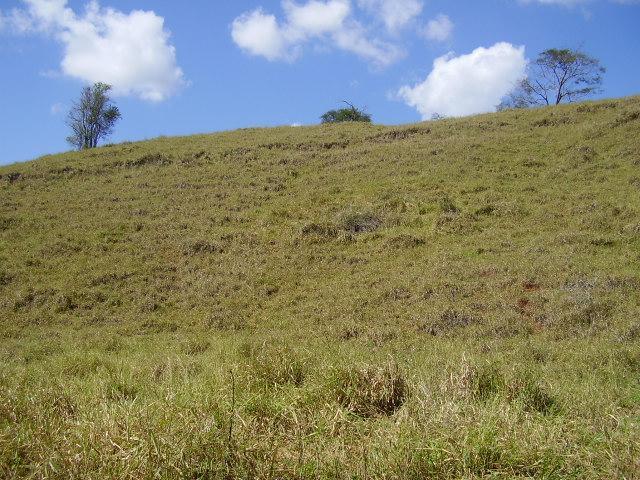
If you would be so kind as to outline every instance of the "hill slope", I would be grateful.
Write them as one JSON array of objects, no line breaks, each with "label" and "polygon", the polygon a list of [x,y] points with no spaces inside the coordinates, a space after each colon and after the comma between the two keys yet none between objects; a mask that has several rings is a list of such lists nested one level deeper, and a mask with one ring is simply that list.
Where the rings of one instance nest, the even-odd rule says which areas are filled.
[{"label": "hill slope", "polygon": [[173,477],[376,478],[571,476],[590,478],[639,476],[640,352],[640,97],[393,127],[347,125],[249,130],[117,145],[0,168],[0,429],[0,472],[7,476]]}]

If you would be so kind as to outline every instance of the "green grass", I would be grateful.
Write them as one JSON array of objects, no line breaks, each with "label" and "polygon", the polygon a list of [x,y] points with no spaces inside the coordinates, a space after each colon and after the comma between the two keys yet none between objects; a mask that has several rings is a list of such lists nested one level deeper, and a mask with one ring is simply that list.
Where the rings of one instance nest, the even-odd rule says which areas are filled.
[{"label": "green grass", "polygon": [[0,478],[329,478],[342,479],[507,478],[640,478],[640,96],[626,99],[447,120],[397,127],[348,124],[298,128],[257,129],[116,145],[85,152],[51,156],[0,170]]}]

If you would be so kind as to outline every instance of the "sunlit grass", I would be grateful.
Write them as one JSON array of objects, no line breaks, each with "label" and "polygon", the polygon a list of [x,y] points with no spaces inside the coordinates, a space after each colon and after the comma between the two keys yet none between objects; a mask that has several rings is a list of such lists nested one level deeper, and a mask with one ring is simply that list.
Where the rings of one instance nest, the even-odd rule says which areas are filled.
[{"label": "sunlit grass", "polygon": [[0,476],[4,478],[483,478],[635,478],[640,476],[640,122],[640,99],[635,98],[393,127],[347,125],[253,130],[116,145],[0,168]]}]

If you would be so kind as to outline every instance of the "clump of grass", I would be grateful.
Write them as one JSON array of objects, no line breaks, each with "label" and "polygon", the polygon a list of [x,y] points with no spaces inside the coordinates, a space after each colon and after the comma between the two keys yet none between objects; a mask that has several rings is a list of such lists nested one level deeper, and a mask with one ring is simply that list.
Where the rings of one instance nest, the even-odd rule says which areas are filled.
[{"label": "clump of grass", "polygon": [[622,334],[618,336],[618,341],[623,342],[633,342],[640,339],[640,322],[636,322],[626,329]]},{"label": "clump of grass", "polygon": [[506,384],[504,377],[500,369],[495,364],[484,364],[469,371],[470,375],[466,379],[466,387],[470,396],[476,400],[485,401],[503,391],[504,391]]},{"label": "clump of grass", "polygon": [[589,297],[589,298],[579,300],[571,305],[571,308],[566,318],[570,326],[574,326],[580,328],[596,328],[605,326],[612,313],[613,308],[608,302],[595,300]]},{"label": "clump of grass", "polygon": [[448,309],[441,314],[436,320],[429,320],[419,325],[418,328],[419,332],[427,333],[434,336],[450,334],[454,333],[456,330],[482,322],[478,318],[465,312],[461,312],[456,310]]},{"label": "clump of grass", "polygon": [[179,327],[175,322],[166,320],[154,319],[149,319],[141,323],[139,332],[144,334],[161,333],[172,333],[177,331]]},{"label": "clump of grass", "polygon": [[105,386],[105,396],[108,400],[117,402],[122,401],[132,401],[136,399],[139,393],[139,388],[130,381],[130,380],[122,378],[111,378]]},{"label": "clump of grass", "polygon": [[185,256],[199,255],[204,254],[213,254],[222,252],[223,248],[219,245],[205,240],[198,240],[187,244],[183,248],[183,252]]},{"label": "clump of grass", "polygon": [[125,162],[122,166],[129,168],[133,168],[142,167],[150,165],[163,166],[171,164],[173,162],[167,156],[161,153],[155,152],[157,153],[150,153],[142,156],[134,160],[130,160]]},{"label": "clump of grass", "polygon": [[377,230],[382,226],[383,222],[382,218],[376,213],[369,211],[347,211],[339,216],[337,222],[338,228],[343,231],[352,234],[358,234],[372,232]]},{"label": "clump of grass", "polygon": [[409,386],[404,374],[396,363],[389,362],[382,366],[376,366],[366,365],[358,367],[346,367],[337,369],[333,374],[332,383],[333,395],[339,404],[356,415],[364,417],[387,416],[394,414],[405,402],[409,395]]},{"label": "clump of grass", "polygon": [[223,332],[239,332],[245,330],[247,327],[247,322],[245,318],[240,316],[233,311],[223,311],[214,313],[207,317],[204,323],[208,327]]},{"label": "clump of grass", "polygon": [[460,208],[456,204],[448,195],[444,195],[446,196],[441,197],[439,201],[439,205],[440,209],[443,214],[456,214],[460,212]]},{"label": "clump of grass", "polygon": [[490,362],[479,364],[473,364],[463,357],[459,372],[451,373],[444,385],[443,391],[447,397],[453,395],[479,402],[486,402],[494,398],[500,398],[508,403],[519,403],[525,411],[547,414],[554,412],[559,408],[556,401],[548,392],[547,388],[541,385],[530,372],[522,372],[514,371],[508,377],[496,363]]},{"label": "clump of grass", "polygon": [[462,357],[458,372],[450,372],[445,381],[442,388],[445,397],[453,396],[463,398],[479,401],[485,401],[494,396],[505,389],[506,383],[504,376],[498,366],[492,363],[486,363],[479,365],[475,365],[468,361],[466,357]]},{"label": "clump of grass", "polygon": [[185,380],[196,376],[202,372],[203,368],[201,364],[192,360],[185,361],[178,358],[167,358],[158,363],[152,368],[151,377],[155,382],[164,381],[170,384],[177,384]]},{"label": "clump of grass", "polygon": [[14,279],[13,275],[5,271],[0,271],[0,287],[6,286],[10,284]]},{"label": "clump of grass", "polygon": [[559,406],[556,400],[548,391],[548,389],[538,383],[531,374],[522,374],[511,379],[507,386],[507,397],[509,401],[514,401],[520,403],[525,411],[532,412],[537,412],[545,415],[550,414],[558,410]]},{"label": "clump of grass", "polygon": [[426,240],[420,237],[408,234],[400,234],[402,235],[395,236],[389,239],[387,243],[391,248],[400,249],[406,249],[415,248],[426,244]]},{"label": "clump of grass", "polygon": [[347,341],[358,338],[362,335],[362,328],[358,325],[354,323],[350,323],[342,327],[339,331],[337,335],[338,338],[343,341]]},{"label": "clump of grass", "polygon": [[286,385],[301,386],[307,375],[307,369],[305,363],[291,348],[284,346],[272,346],[265,343],[258,345],[248,342],[241,346],[240,353],[243,358],[248,361],[248,366],[249,374],[255,382],[261,386],[269,388],[281,387]]},{"label": "clump of grass", "polygon": [[90,375],[94,375],[101,371],[105,371],[108,372],[114,370],[111,362],[97,356],[91,355],[85,355],[76,354],[64,359],[63,364],[62,372],[65,376],[79,378],[84,378]]},{"label": "clump of grass", "polygon": [[106,352],[113,353],[120,352],[124,348],[124,344],[121,338],[115,336],[110,338],[103,343],[102,347]]},{"label": "clump of grass", "polygon": [[24,363],[27,364],[34,362],[41,362],[52,356],[61,354],[64,350],[59,342],[54,340],[55,341],[50,341],[28,348],[25,347],[25,351],[23,357]]},{"label": "clump of grass", "polygon": [[208,340],[204,339],[189,339],[183,343],[181,349],[184,354],[192,356],[197,355],[203,354],[209,349],[211,344]]},{"label": "clump of grass", "polygon": [[303,236],[313,236],[325,238],[333,238],[337,237],[338,233],[338,228],[334,225],[328,224],[310,223],[302,226],[301,232]]}]

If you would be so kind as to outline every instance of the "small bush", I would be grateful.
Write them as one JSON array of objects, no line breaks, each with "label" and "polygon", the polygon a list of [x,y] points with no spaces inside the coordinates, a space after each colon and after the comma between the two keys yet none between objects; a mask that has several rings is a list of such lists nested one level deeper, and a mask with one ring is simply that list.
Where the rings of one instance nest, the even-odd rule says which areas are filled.
[{"label": "small bush", "polygon": [[373,417],[383,415],[392,415],[405,403],[409,394],[409,387],[404,375],[395,363],[389,363],[380,367],[368,366],[345,368],[335,371],[333,391],[338,403],[358,416],[367,417]]},{"label": "small bush", "polygon": [[330,123],[355,122],[361,122],[370,123],[372,119],[371,115],[363,110],[359,109],[348,102],[343,102],[347,104],[349,108],[345,108],[334,110],[330,110],[321,116],[321,121],[323,124]]}]

